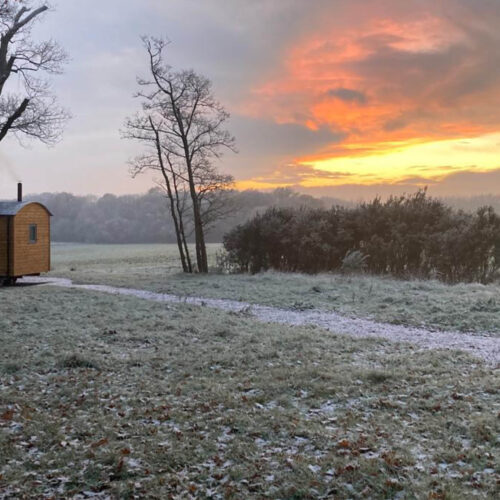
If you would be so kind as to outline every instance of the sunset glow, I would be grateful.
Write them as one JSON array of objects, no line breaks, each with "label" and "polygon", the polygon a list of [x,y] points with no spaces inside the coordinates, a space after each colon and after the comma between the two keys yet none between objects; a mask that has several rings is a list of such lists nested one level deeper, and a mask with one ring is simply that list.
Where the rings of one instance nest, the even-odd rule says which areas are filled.
[{"label": "sunset glow", "polygon": [[[361,11],[359,2],[344,2],[342,8],[324,8],[318,15],[316,30],[293,41],[286,51],[283,66],[273,75],[253,88],[240,111],[254,117],[265,116],[278,123],[296,123],[314,131],[326,127],[341,137],[311,154],[290,158],[286,167],[282,165],[266,176],[252,177],[238,185],[248,187],[270,187],[278,184],[308,187],[354,184],[407,183],[416,186],[438,183],[449,176],[462,172],[481,173],[498,170],[500,165],[500,72],[492,67],[500,61],[495,21],[499,21],[500,9],[488,3],[488,17],[463,2],[446,2],[436,7],[429,2],[409,2],[407,7],[391,9],[391,19],[373,4]],[[328,18],[334,9],[337,16]],[[395,2],[375,2],[389,5]]]},{"label": "sunset glow", "polygon": [[[436,141],[388,143],[376,145],[356,145],[351,155],[348,146],[335,156],[313,159],[303,159],[287,167],[292,171],[297,169],[301,184],[305,187],[313,187],[351,183],[364,185],[384,183],[412,183],[419,187],[435,183],[453,174],[470,171],[482,172],[495,171],[498,167],[499,155],[500,133],[475,138],[455,139]],[[240,188],[265,189],[281,185],[282,172],[277,172],[274,177],[255,179],[238,184]],[[369,154],[362,154],[364,148],[372,152]],[[293,186],[293,181],[284,185]]]}]

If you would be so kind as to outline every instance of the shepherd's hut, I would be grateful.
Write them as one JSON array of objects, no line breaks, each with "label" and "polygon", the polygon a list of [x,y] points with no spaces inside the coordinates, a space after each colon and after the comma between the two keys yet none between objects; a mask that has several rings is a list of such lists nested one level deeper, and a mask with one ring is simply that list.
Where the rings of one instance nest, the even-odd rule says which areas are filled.
[{"label": "shepherd's hut", "polygon": [[22,191],[22,184],[18,183],[18,201],[0,202],[0,284],[8,285],[16,283],[17,278],[28,275],[37,275],[50,270],[50,218],[52,214],[45,206],[37,202],[23,202]]}]

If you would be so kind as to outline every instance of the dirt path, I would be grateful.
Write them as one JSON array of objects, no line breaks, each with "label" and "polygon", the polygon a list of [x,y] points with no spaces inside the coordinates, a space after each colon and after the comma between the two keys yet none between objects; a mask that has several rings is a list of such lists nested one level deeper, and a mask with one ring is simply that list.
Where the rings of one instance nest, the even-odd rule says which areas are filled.
[{"label": "dirt path", "polygon": [[142,290],[90,284],[86,285],[73,284],[71,280],[60,278],[23,278],[19,283],[42,283],[54,286],[95,291],[118,295],[126,295],[157,302],[168,303],[186,303],[234,312],[244,312],[263,322],[272,322],[293,325],[316,325],[336,333],[362,338],[372,337],[386,339],[397,342],[408,342],[426,349],[453,349],[466,351],[480,358],[493,365],[498,365],[500,361],[500,338],[447,331],[431,331],[419,328],[374,322],[370,320],[345,317],[336,313],[318,310],[300,311],[294,311],[230,300],[193,297],[185,297]]}]

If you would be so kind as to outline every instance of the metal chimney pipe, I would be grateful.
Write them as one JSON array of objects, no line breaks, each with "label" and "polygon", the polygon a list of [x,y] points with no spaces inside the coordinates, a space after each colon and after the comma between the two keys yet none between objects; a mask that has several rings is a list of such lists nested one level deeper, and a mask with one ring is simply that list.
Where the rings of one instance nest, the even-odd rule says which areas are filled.
[{"label": "metal chimney pipe", "polygon": [[18,202],[22,202],[23,200],[23,196],[22,183],[18,183],[17,188],[17,196]]}]

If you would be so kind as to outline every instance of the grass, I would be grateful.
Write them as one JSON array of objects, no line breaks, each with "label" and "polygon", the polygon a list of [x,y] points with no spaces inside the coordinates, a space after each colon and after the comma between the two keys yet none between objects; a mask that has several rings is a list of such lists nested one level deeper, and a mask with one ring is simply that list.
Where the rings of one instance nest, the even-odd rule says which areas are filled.
[{"label": "grass", "polygon": [[408,345],[343,337],[315,328],[262,325],[242,314],[231,314],[186,304],[164,305],[132,298],[41,286],[0,289],[0,498],[65,498],[77,495],[118,498],[353,498],[400,498],[445,499],[498,497],[500,382],[497,371],[462,353],[447,351],[419,351]]},{"label": "grass", "polygon": [[[305,275],[299,274],[283,274],[271,272],[254,275],[224,275],[213,273],[206,275],[185,275],[178,272],[179,264],[175,245],[55,245],[53,251],[53,275],[72,278],[75,282],[106,284],[144,289],[175,294],[241,300],[247,302],[294,309],[307,309],[316,308],[338,312],[350,316],[369,318],[384,322],[438,329],[477,332],[498,335],[500,331],[500,284],[483,285],[479,284],[460,284],[452,286],[435,281],[406,281],[374,276],[345,276],[338,274]],[[220,249],[220,245],[209,245],[209,253],[213,265],[216,251]]]}]

